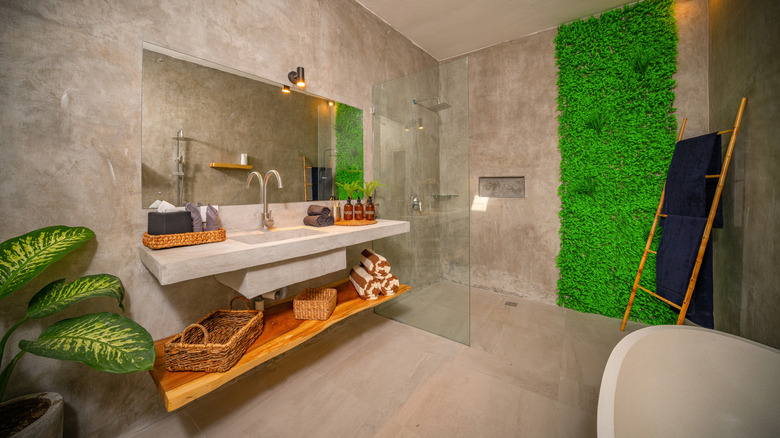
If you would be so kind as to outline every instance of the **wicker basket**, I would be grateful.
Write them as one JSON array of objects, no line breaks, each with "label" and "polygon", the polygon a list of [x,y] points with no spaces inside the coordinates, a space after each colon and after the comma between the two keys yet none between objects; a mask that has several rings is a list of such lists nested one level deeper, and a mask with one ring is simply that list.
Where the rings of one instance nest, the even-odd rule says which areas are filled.
[{"label": "wicker basket", "polygon": [[214,231],[194,232],[173,234],[153,235],[144,232],[143,237],[143,244],[151,249],[160,249],[181,246],[195,245],[200,244],[218,242],[226,240],[226,229],[220,228]]},{"label": "wicker basket", "polygon": [[327,320],[333,312],[337,303],[337,290],[332,288],[307,288],[296,296],[293,301],[294,318],[301,320]]},{"label": "wicker basket", "polygon": [[231,301],[229,310],[216,310],[208,314],[195,324],[188,326],[182,333],[178,334],[164,345],[166,371],[190,371],[223,372],[227,371],[240,359],[247,349],[260,335],[263,331],[263,312],[256,310],[232,310],[233,301],[237,298],[243,299],[250,306],[249,301],[242,296],[236,296]]}]

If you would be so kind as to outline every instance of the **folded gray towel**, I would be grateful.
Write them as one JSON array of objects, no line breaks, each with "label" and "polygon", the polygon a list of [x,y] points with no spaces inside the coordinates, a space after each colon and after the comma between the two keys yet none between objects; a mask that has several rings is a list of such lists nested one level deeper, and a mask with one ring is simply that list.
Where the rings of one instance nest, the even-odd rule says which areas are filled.
[{"label": "folded gray towel", "polygon": [[331,213],[331,209],[328,207],[320,205],[309,205],[307,213],[307,215],[312,216],[316,215],[329,216]]},{"label": "folded gray towel", "polygon": [[218,213],[217,209],[210,204],[207,204],[206,227],[205,225],[204,231],[217,231],[219,227],[218,218]]},{"label": "folded gray towel", "polygon": [[309,215],[304,218],[303,221],[304,224],[309,226],[320,227],[334,225],[334,218],[330,216],[320,215]]},{"label": "folded gray towel", "polygon": [[203,231],[202,217],[201,216],[199,207],[196,206],[191,203],[187,203],[185,206],[185,209],[190,212],[192,220],[193,228],[192,232],[199,232]]}]

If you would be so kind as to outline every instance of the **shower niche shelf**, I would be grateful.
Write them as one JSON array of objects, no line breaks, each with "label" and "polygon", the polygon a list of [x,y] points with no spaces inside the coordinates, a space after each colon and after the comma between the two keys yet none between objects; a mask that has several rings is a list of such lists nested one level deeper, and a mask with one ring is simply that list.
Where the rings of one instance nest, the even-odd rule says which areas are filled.
[{"label": "shower niche shelf", "polygon": [[251,165],[247,165],[227,163],[212,162],[208,165],[212,168],[235,169],[251,170],[253,166]]},{"label": "shower niche shelf", "polygon": [[243,357],[229,371],[222,373],[188,372],[169,372],[165,370],[164,355],[164,346],[173,336],[158,340],[155,344],[156,355],[153,369],[149,371],[168,412],[175,410],[213,391],[237,377],[253,369],[267,361],[305,342],[334,324],[356,314],[398,297],[412,289],[406,285],[401,285],[397,293],[391,296],[381,296],[375,300],[361,300],[349,279],[345,279],[325,287],[337,288],[337,306],[329,319],[323,321],[295,319],[291,300],[268,308],[264,311],[264,326],[263,333],[247,350]]}]

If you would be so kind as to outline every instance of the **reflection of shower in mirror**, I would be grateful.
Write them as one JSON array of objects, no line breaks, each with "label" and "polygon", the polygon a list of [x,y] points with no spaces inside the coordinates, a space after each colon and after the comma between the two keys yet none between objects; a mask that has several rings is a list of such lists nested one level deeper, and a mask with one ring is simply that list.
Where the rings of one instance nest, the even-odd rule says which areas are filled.
[{"label": "reflection of shower in mirror", "polygon": [[175,178],[177,189],[177,199],[176,206],[183,206],[182,198],[184,183],[184,169],[183,171],[184,157],[181,148],[181,142],[190,140],[184,136],[183,130],[181,128],[173,139],[176,140],[176,150],[172,160],[175,162],[175,167],[172,173]]}]

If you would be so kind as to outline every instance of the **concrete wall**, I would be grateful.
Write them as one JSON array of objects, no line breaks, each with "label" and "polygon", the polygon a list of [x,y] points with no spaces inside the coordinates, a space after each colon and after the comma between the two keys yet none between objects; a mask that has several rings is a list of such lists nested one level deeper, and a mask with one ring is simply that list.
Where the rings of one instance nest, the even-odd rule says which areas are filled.
[{"label": "concrete wall", "polygon": [[[560,244],[558,233],[560,201],[558,197],[560,155],[558,151],[557,94],[554,38],[558,34],[555,28],[526,37],[504,43],[469,54],[470,118],[470,174],[471,200],[476,198],[479,176],[525,176],[526,199],[489,199],[484,210],[475,205],[471,210],[471,276],[472,286],[550,303],[556,303],[558,272],[555,262]],[[708,127],[707,90],[707,37],[706,0],[680,0],[676,6],[675,13],[678,20],[680,38],[675,106],[679,121],[687,117],[686,137],[705,133]]]},{"label": "concrete wall", "polygon": [[[3,302],[0,308],[0,329],[5,330],[24,314],[28,298],[48,281],[104,272],[120,276],[127,291],[126,314],[147,328],[155,339],[171,335],[215,308],[224,307],[232,293],[211,278],[161,287],[139,260],[137,251],[147,220],[141,207],[141,85],[142,43],[146,41],[284,84],[290,70],[304,65],[310,91],[363,109],[369,115],[372,85],[437,65],[435,60],[353,1],[268,0],[248,2],[220,2],[181,0],[157,2],[102,2],[69,0],[44,2],[4,1],[0,4],[0,159],[0,201],[5,208],[0,217],[0,241],[53,223],[93,228],[98,237],[46,271],[41,279]],[[60,392],[66,400],[66,436],[115,436],[140,428],[166,414],[153,383],[147,374],[112,375],[96,372],[81,364],[55,361],[28,355],[21,360],[8,389],[7,397],[44,390]],[[8,343],[15,346],[20,338],[35,339],[42,328],[61,318],[92,311],[119,310],[106,299],[80,303],[54,317],[26,323]],[[371,119],[364,116],[366,162],[371,163]]]},{"label": "concrete wall", "polygon": [[740,98],[748,98],[723,194],[724,228],[714,232],[715,264],[715,327],[780,349],[780,220],[780,149],[777,144],[780,131],[780,62],[777,55],[780,47],[780,3],[775,0],[760,0],[749,2],[734,0],[711,0],[709,8],[709,62],[710,130],[722,130],[733,126]]},{"label": "concrete wall", "polygon": [[470,199],[473,205],[477,193],[479,177],[525,176],[526,198],[489,199],[484,209],[475,204],[471,209],[471,285],[475,287],[503,292],[550,303],[555,303],[558,272],[555,262],[559,246],[558,230],[560,201],[557,195],[560,155],[558,151],[556,88],[557,74],[554,42],[557,30],[553,29],[478,51],[469,55],[470,141]]}]

